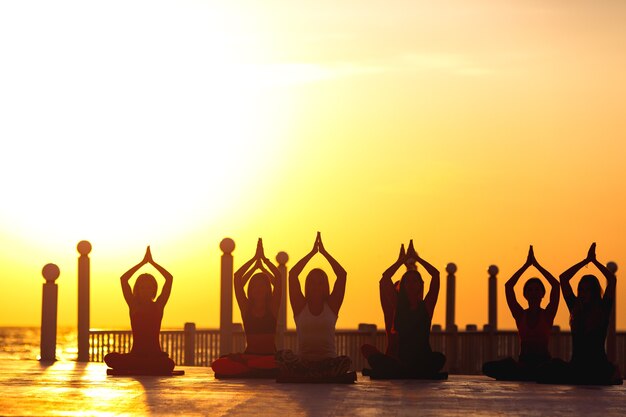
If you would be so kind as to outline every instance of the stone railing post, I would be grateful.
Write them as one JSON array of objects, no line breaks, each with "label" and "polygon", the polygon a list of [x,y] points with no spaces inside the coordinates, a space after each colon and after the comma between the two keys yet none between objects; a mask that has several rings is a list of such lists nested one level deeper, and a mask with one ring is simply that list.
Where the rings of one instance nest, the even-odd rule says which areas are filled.
[{"label": "stone railing post", "polygon": [[56,343],[57,321],[58,293],[58,286],[55,282],[61,273],[57,265],[51,263],[44,266],[42,270],[42,275],[46,281],[43,285],[42,292],[42,310],[40,336],[40,361],[56,361]]},{"label": "stone railing post", "polygon": [[446,287],[446,322],[445,326],[446,334],[446,343],[445,341],[448,370],[451,372],[457,372],[458,362],[457,358],[458,354],[458,337],[457,332],[458,328],[455,322],[455,309],[456,287],[456,278],[455,274],[457,270],[457,266],[453,263],[448,263],[446,267],[447,276]]},{"label": "stone railing post", "polygon": [[184,324],[184,366],[195,366],[195,346],[196,326],[194,322],[189,322]]},{"label": "stone railing post", "polygon": [[447,274],[446,291],[446,322],[445,331],[456,331],[457,327],[455,323],[455,297],[456,279],[455,274],[457,270],[457,266],[453,263],[448,263],[446,267]]},{"label": "stone railing post", "polygon": [[276,344],[278,350],[284,349],[284,343],[285,333],[287,329],[287,305],[288,299],[287,295],[288,277],[288,273],[287,264],[289,257],[287,253],[281,250],[276,256],[276,260],[278,263],[278,269],[281,275],[282,287],[281,302],[278,315],[277,326],[277,337]]},{"label": "stone railing post", "polygon": [[359,323],[358,326],[358,332],[363,335],[367,335],[368,343],[372,345],[372,346],[376,346],[377,332],[377,325],[375,324],[363,323]]},{"label": "stone railing post", "polygon": [[[616,363],[617,359],[616,332],[616,303],[617,297],[616,295],[610,318],[608,331],[607,338],[607,356],[611,362]],[[617,263],[613,262],[608,262],[606,266],[613,275],[615,275],[618,269]]]},{"label": "stone railing post", "polygon": [[224,238],[219,245],[223,253],[221,259],[221,274],[220,297],[220,356],[226,355],[232,353],[233,341],[232,305],[233,295],[233,257],[232,253],[235,248],[235,242],[229,238]]},{"label": "stone railing post", "polygon": [[497,275],[499,271],[498,267],[495,265],[490,265],[488,269],[489,278],[488,279],[488,324],[484,329],[494,333],[498,329],[497,322]]},{"label": "stone railing post", "polygon": [[497,275],[499,271],[498,267],[495,265],[490,265],[488,269],[489,278],[488,279],[488,323],[484,326],[483,331],[488,333],[486,338],[487,344],[483,361],[495,359],[497,348],[496,344],[497,340],[494,334],[498,331],[497,320]]},{"label": "stone railing post", "polygon": [[77,248],[80,255],[78,259],[78,330],[78,350],[77,361],[82,362],[89,362],[89,340],[90,318],[90,260],[88,256],[92,249],[90,242],[84,240],[78,243]]}]

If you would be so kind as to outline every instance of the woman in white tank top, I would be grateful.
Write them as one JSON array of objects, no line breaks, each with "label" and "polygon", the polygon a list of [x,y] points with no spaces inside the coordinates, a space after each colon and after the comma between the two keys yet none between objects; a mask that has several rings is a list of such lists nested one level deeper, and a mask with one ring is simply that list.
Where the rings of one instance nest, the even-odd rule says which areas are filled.
[{"label": "woman in white tank top", "polygon": [[[351,365],[350,359],[346,356],[337,357],[335,346],[335,326],[344,297],[347,274],[345,270],[326,250],[322,242],[320,233],[318,232],[313,248],[307,255],[294,265],[289,274],[289,295],[297,330],[299,351],[297,356],[289,351],[278,352],[277,358],[281,366],[281,373],[291,376],[318,377],[335,377],[347,373]],[[310,271],[306,278],[305,285],[305,294],[302,293],[299,276],[306,265],[314,255],[318,252],[328,260],[336,276],[332,292],[329,291],[329,284],[328,277],[324,271],[316,268]]]},{"label": "woman in white tank top", "polygon": [[319,315],[314,315],[307,305],[294,317],[298,336],[299,354],[303,359],[310,360],[320,360],[337,356],[335,346],[335,325],[338,317],[330,308],[328,304],[324,304],[322,311]]}]

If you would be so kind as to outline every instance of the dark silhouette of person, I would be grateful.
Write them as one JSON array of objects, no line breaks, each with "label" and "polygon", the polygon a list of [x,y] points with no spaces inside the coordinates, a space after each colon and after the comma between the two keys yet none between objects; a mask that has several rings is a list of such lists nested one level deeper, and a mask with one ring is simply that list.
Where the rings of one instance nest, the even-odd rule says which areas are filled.
[{"label": "dark silhouette of person", "polygon": [[[337,356],[335,342],[335,327],[339,312],[344,298],[347,274],[345,270],[328,252],[324,246],[319,231],[312,250],[293,266],[289,275],[289,292],[298,338],[298,355],[289,350],[279,351],[276,356],[280,366],[280,377],[329,378],[340,377],[347,374],[351,365],[351,359],[346,356]],[[305,266],[316,253],[320,253],[330,264],[336,277],[332,292],[329,291],[329,282],[327,274],[323,270],[316,268],[311,270],[308,274],[305,281],[305,294],[302,293],[299,277]]]},{"label": "dark silhouette of person", "polygon": [[[240,309],[246,337],[246,348],[244,353],[226,355],[214,361],[211,365],[217,377],[275,377],[278,369],[275,359],[276,349],[275,343],[277,319],[281,301],[282,291],[282,277],[277,267],[265,256],[261,240],[259,238],[255,255],[234,273],[234,285],[235,295]],[[249,282],[247,295],[243,287]]]},{"label": "dark silhouette of person", "polygon": [[[402,244],[398,259],[384,272],[380,281],[380,297],[384,315],[387,338],[387,350],[384,354],[371,345],[363,345],[361,350],[372,369],[368,371],[371,377],[392,378],[440,378],[446,375],[440,373],[446,359],[442,353],[432,351],[429,341],[432,317],[437,301],[440,285],[440,272],[416,253],[412,240],[406,253]],[[432,278],[428,292],[424,298],[424,283],[420,274],[415,266],[416,262],[423,266]],[[399,283],[393,284],[392,277],[403,264],[407,266],[407,270],[403,275]]]},{"label": "dark silhouette of person", "polygon": [[[539,263],[535,257],[533,247],[530,246],[526,262],[522,266],[505,284],[505,290],[507,303],[517,326],[520,342],[519,362],[510,357],[500,360],[483,363],[483,374],[499,380],[536,380],[538,368],[550,360],[549,343],[553,322],[558,309],[560,294],[560,288],[559,281],[543,267]],[[517,300],[514,289],[523,273],[531,266],[535,267],[551,285],[550,298],[549,302],[545,309],[541,308],[541,302],[546,292],[544,285],[539,278],[531,278],[524,284],[523,294],[528,303],[528,309],[523,309]]]},{"label": "dark silhouette of person", "polygon": [[[133,336],[133,344],[130,352],[125,354],[119,353],[109,353],[104,358],[105,363],[115,370],[171,374],[175,365],[174,361],[168,357],[167,353],[161,350],[159,336],[164,309],[171,292],[173,277],[168,271],[154,261],[149,246],[148,246],[143,260],[122,275],[120,279],[124,298],[129,308],[130,319]],[[129,284],[129,280],[140,268],[149,263],[163,275],[165,282],[160,295],[156,298],[158,287],[156,280],[151,274],[141,274],[137,279],[132,290]]]},{"label": "dark silhouette of person", "polygon": [[[614,305],[616,290],[616,277],[601,263],[596,259],[596,245],[594,242],[590,247],[586,258],[571,267],[560,275],[561,290],[570,313],[570,325],[572,337],[572,356],[570,362],[555,359],[540,368],[539,382],[600,385],[622,384],[622,378],[618,367],[609,361],[605,349],[605,343],[612,309]],[[606,278],[607,283],[603,296],[601,287],[597,277],[590,274],[583,276],[579,282],[576,296],[573,292],[570,281],[579,270],[589,264],[593,264]]]}]

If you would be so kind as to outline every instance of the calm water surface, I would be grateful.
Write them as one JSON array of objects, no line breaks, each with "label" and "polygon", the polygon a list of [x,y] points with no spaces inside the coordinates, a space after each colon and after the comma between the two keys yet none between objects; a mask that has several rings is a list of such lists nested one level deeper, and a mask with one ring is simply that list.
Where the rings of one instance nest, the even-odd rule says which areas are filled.
[{"label": "calm water surface", "polygon": [[[0,327],[0,359],[25,360],[38,360],[40,352],[40,327]],[[58,360],[76,360],[77,356],[77,336],[76,329],[71,327],[61,327],[57,329],[57,339],[56,356]]]}]

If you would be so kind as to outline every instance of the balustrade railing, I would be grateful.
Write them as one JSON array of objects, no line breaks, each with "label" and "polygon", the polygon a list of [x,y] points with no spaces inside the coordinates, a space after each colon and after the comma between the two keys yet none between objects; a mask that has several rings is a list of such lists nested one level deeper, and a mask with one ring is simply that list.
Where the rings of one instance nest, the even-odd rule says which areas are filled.
[{"label": "balustrade railing", "polygon": [[[494,332],[472,331],[449,332],[443,331],[432,331],[431,336],[431,345],[433,350],[443,352],[447,358],[445,370],[454,374],[480,374],[482,365],[485,361],[518,356],[519,347],[517,331],[498,331]],[[161,348],[179,365],[194,366],[209,366],[219,355],[220,345],[219,341],[220,333],[218,329],[197,329],[193,327],[186,332],[182,330],[165,330],[160,333]],[[383,331],[336,330],[336,345],[338,355],[348,355],[353,361],[353,369],[360,370],[368,365],[360,352],[360,347],[367,342],[384,352],[386,345],[386,335]],[[132,344],[132,332],[116,330],[91,330],[89,336],[89,361],[102,362],[104,357],[109,352],[125,353],[130,351]],[[550,341],[550,349],[553,357],[568,360],[571,355],[571,336],[569,332],[554,331]],[[626,361],[626,332],[617,332],[616,339],[617,362],[623,371]],[[242,330],[234,330],[232,344],[234,352],[242,352],[245,348],[245,336]],[[284,333],[284,348],[297,351],[297,333],[292,330]],[[193,349],[186,349],[185,340],[193,340]]]},{"label": "balustrade railing", "polygon": [[[488,269],[488,307],[488,322],[480,332],[475,325],[468,325],[466,331],[459,331],[455,323],[456,265],[450,262],[446,267],[446,312],[445,331],[438,325],[434,326],[431,335],[431,345],[433,349],[444,353],[447,358],[445,369],[452,373],[477,374],[485,361],[518,356],[518,337],[516,331],[499,331],[497,327],[497,266],[491,265]],[[222,353],[241,352],[245,346],[245,338],[241,325],[232,324],[233,299],[232,295],[235,241],[226,237],[220,244],[222,254],[220,274],[220,329],[197,330],[194,323],[185,323],[185,330],[165,330],[160,333],[161,348],[179,365],[196,366],[207,366]],[[102,361],[108,352],[128,352],[132,345],[132,331],[106,330],[89,330],[89,285],[90,267],[89,254],[92,248],[88,241],[81,241],[77,246],[79,255],[78,361]],[[46,281],[43,288],[41,340],[41,359],[51,361],[55,360],[57,302],[57,287],[55,281],[59,275],[59,268],[49,263],[42,272]],[[352,357],[353,369],[360,370],[366,365],[359,348],[365,343],[374,344],[379,350],[384,351],[386,342],[384,332],[376,330],[376,326],[365,324],[357,330],[337,330],[336,335],[337,354]],[[624,370],[626,363],[626,332],[616,333],[615,308],[613,309],[607,334],[607,355]],[[277,318],[277,347],[296,351],[297,343],[295,331],[286,331],[287,280],[284,280],[280,314]],[[555,331],[549,345],[553,357],[568,360],[571,354],[571,338],[569,332]],[[289,256],[284,252],[279,252],[276,257],[281,275],[287,277]],[[617,272],[617,264],[610,262],[606,266],[613,275]]]}]

